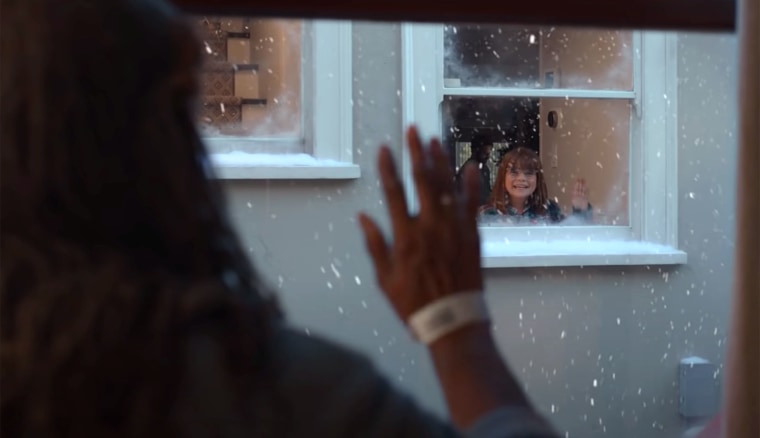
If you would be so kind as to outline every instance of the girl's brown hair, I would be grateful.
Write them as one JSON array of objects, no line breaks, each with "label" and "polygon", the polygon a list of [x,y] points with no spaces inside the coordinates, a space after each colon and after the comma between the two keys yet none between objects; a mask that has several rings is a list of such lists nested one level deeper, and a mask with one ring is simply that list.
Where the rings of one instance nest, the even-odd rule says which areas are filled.
[{"label": "girl's brown hair", "polygon": [[219,345],[226,374],[241,396],[267,382],[271,334],[280,312],[242,248],[225,210],[225,201],[194,123],[197,79],[201,48],[186,23],[164,2],[151,0],[3,0],[0,7],[0,44],[3,62],[0,66],[0,166],[2,270],[0,274],[0,314],[1,436],[176,436],[167,421],[178,396],[186,366],[184,345],[198,336],[209,336]]},{"label": "girl's brown hair", "polygon": [[514,168],[518,170],[527,171],[532,171],[536,173],[536,189],[529,198],[527,207],[536,213],[542,215],[546,213],[546,206],[548,199],[548,191],[543,173],[543,169],[539,156],[532,150],[528,148],[520,146],[512,149],[504,155],[500,162],[497,173],[495,183],[488,201],[488,206],[496,208],[501,212],[505,212],[510,205],[509,197],[505,187],[506,176],[510,169]]}]

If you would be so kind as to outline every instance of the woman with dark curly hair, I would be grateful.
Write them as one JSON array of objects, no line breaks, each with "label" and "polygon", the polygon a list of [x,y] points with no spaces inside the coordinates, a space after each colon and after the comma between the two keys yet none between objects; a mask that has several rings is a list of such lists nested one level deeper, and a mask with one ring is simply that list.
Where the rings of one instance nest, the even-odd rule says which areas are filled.
[{"label": "woman with dark curly hair", "polygon": [[409,215],[389,149],[381,147],[379,168],[394,230],[394,244],[388,244],[372,220],[360,218],[381,286],[397,313],[420,341],[428,345],[451,410],[453,427],[424,412],[408,397],[393,388],[364,357],[331,343],[289,329],[270,292],[248,260],[225,212],[225,201],[194,123],[201,48],[186,21],[160,0],[2,0],[1,9],[0,141],[2,145],[0,185],[3,207],[0,213],[2,268],[0,275],[0,416],[0,432],[7,437],[175,436],[206,437],[372,436],[447,437],[463,432],[476,436],[555,436],[532,408],[496,351],[483,299],[476,221],[477,175],[469,173],[466,194],[452,192],[450,171],[437,141],[425,152],[413,129],[409,141],[422,208],[416,216]]}]

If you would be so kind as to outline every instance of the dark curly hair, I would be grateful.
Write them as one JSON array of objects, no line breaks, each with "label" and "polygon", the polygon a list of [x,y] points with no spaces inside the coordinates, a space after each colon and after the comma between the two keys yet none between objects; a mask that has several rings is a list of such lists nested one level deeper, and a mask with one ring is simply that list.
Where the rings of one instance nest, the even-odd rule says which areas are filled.
[{"label": "dark curly hair", "polygon": [[201,49],[188,24],[164,2],[148,0],[3,0],[1,5],[0,128],[1,159],[0,186],[1,197],[0,346],[2,436],[136,436],[177,434],[166,422],[183,374],[183,341],[201,332],[212,336],[221,347],[236,389],[248,394],[266,377],[272,325],[281,317],[275,301],[251,265],[226,214],[225,203],[194,122]]},{"label": "dark curly hair", "polygon": [[476,133],[473,137],[470,143],[470,147],[473,154],[477,153],[484,148],[493,145],[493,140],[491,136],[487,134],[483,133]]}]

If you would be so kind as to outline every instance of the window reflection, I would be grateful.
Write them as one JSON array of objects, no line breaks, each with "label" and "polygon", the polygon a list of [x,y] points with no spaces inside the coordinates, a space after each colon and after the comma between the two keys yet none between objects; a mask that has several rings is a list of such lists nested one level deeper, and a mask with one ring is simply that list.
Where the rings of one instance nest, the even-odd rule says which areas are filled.
[{"label": "window reflection", "polygon": [[[472,144],[478,134],[494,137],[486,165],[491,189],[504,156],[519,145],[539,153],[549,199],[556,200],[564,215],[571,216],[576,176],[586,178],[593,226],[546,229],[535,223],[482,222],[483,255],[494,314],[496,337],[542,412],[548,416],[563,436],[676,437],[705,419],[680,415],[679,359],[694,355],[708,359],[720,370],[697,388],[706,392],[697,400],[714,407],[712,385],[721,385],[727,306],[725,285],[732,277],[735,148],[736,142],[735,37],[717,34],[633,32],[632,64],[641,62],[639,78],[629,84],[600,86],[600,76],[571,85],[565,82],[545,86],[502,83],[499,87],[473,81],[456,88],[442,84],[439,89],[422,74],[407,81],[398,72],[443,74],[444,53],[436,50],[434,38],[414,38],[416,58],[402,56],[399,24],[355,26],[353,58],[354,161],[362,166],[362,178],[354,183],[319,180],[228,183],[236,219],[254,255],[270,263],[272,280],[308,333],[327,332],[365,348],[401,386],[429,405],[443,404],[438,393],[411,381],[410,376],[433,380],[434,373],[423,360],[373,288],[363,244],[352,237],[356,210],[381,211],[383,201],[375,171],[375,146],[386,141],[402,157],[402,108],[414,96],[414,121],[430,120],[431,131],[442,136],[451,152],[451,168],[456,171],[471,157]],[[663,243],[688,253],[688,257],[651,255]],[[527,83],[544,80],[536,73]],[[561,69],[560,81],[572,77]],[[444,25],[435,28],[443,38]]]},{"label": "window reflection", "polygon": [[302,20],[257,19],[246,17],[226,17],[204,16],[196,18],[196,28],[204,50],[204,61],[201,82],[202,89],[201,126],[207,136],[224,135],[246,137],[290,137],[297,138],[301,136],[301,94]]},{"label": "window reflection", "polygon": [[445,87],[505,87],[528,88],[555,88],[633,90],[633,31],[583,29],[579,28],[473,24],[449,24],[444,26],[444,69]]}]

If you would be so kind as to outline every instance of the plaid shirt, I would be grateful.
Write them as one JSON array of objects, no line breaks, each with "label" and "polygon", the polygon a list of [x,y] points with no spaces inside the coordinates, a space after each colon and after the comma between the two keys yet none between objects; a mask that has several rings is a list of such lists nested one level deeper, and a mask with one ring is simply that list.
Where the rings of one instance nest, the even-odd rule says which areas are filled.
[{"label": "plaid shirt", "polygon": [[[537,225],[542,224],[556,224],[561,222],[566,219],[559,206],[555,201],[550,200],[545,204],[544,213],[540,214],[530,207],[521,212],[510,206],[505,210],[501,210],[492,205],[484,205],[479,210],[479,221],[484,222],[497,222],[511,224]],[[590,222],[592,217],[592,207],[590,203],[586,210],[572,208],[572,217],[577,217],[582,219],[586,222]]]}]

